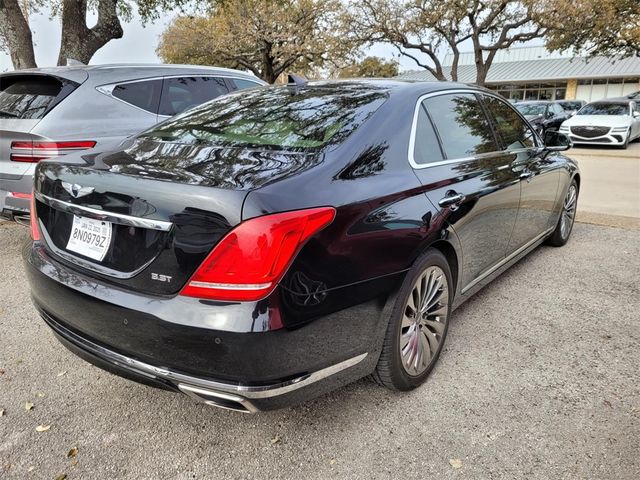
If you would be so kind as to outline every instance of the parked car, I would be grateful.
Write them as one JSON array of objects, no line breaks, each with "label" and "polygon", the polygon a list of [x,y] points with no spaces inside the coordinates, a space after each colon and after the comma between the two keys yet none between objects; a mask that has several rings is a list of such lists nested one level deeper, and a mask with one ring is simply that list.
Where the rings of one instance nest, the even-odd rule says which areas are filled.
[{"label": "parked car", "polygon": [[211,405],[244,412],[279,408],[308,399],[372,373],[379,383],[394,390],[408,390],[423,384],[441,352],[453,310],[542,242],[561,247],[570,238],[581,179],[576,163],[559,152],[571,146],[567,136],[547,131],[545,146],[526,120],[505,99],[487,90],[455,83],[370,80],[305,83],[299,80],[288,86],[267,87],[221,97],[128,139],[120,148],[100,154],[81,152],[37,165],[31,222],[32,245],[23,252],[32,296],[38,312],[64,345],[88,361],[129,378],[186,394]]},{"label": "parked car", "polygon": [[554,102],[559,105],[569,116],[575,115],[586,103],[584,100],[559,100]]},{"label": "parked car", "polygon": [[630,141],[640,137],[640,111],[637,103],[627,99],[609,99],[587,104],[574,116],[562,124],[560,131],[569,136],[573,143],[582,144],[615,145],[626,149]]},{"label": "parked car", "polygon": [[523,114],[539,134],[543,135],[548,130],[558,130],[563,121],[569,118],[569,114],[562,109],[559,104],[549,101],[524,101],[516,104],[515,107],[519,112]]},{"label": "parked car", "polygon": [[102,65],[98,66],[77,66],[23,70],[0,75],[0,214],[10,217],[28,214],[35,165],[38,161],[81,150],[104,148],[187,109],[226,93],[241,89],[265,84],[262,80],[242,72],[228,69],[191,66],[157,65]]},{"label": "parked car", "polygon": [[627,96],[627,98],[634,100],[640,100],[640,91],[634,91],[636,92],[629,93]]}]

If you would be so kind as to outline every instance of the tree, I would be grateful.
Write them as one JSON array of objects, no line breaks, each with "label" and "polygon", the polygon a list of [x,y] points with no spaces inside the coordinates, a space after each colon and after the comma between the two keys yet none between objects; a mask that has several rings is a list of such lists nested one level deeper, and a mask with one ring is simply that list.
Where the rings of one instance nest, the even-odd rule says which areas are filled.
[{"label": "tree", "polygon": [[343,78],[358,77],[394,77],[398,75],[398,65],[396,61],[390,60],[386,60],[382,58],[374,56],[369,56],[357,62],[342,69],[339,73],[339,77]]},{"label": "tree", "polygon": [[[34,53],[32,35],[28,22],[29,9],[36,10],[47,5],[51,10],[52,16],[60,18],[62,26],[61,46],[58,58],[58,65],[65,65],[69,57],[87,64],[96,52],[110,41],[123,37],[122,20],[130,20],[133,8],[137,8],[143,22],[157,18],[159,12],[182,7],[190,0],[55,0],[48,2],[44,0],[22,0],[22,9],[19,0],[0,0],[0,50],[8,51],[15,69],[37,67]],[[87,25],[87,16],[93,9],[97,14],[97,22],[91,29]]]},{"label": "tree", "polygon": [[551,28],[547,37],[546,47],[551,50],[572,50],[577,53],[585,52],[591,55],[622,56],[640,56],[640,0],[600,0],[596,2],[589,0],[551,0],[544,13],[545,20]]},{"label": "tree", "polygon": [[352,48],[333,34],[332,24],[340,8],[339,0],[227,0],[214,4],[206,16],[178,17],[162,35],[157,52],[165,62],[207,64],[247,69],[271,84],[282,74],[293,70],[302,73],[315,71],[319,68],[339,64],[349,58]]},{"label": "tree", "polygon": [[12,62],[15,69],[31,68],[36,66],[35,58],[32,39],[32,34],[27,21],[28,12],[23,12],[17,0],[0,0],[0,51],[5,51],[9,53]]},{"label": "tree", "polygon": [[476,68],[476,83],[484,85],[488,71],[497,52],[515,44],[543,36],[547,29],[540,24],[541,1],[528,0],[354,0],[349,3],[348,12],[342,22],[343,35],[351,35],[353,41],[361,45],[370,45],[379,41],[395,46],[402,55],[412,59],[439,80],[447,80],[445,70],[440,59],[446,49],[451,54],[453,59],[449,73],[451,80],[456,81],[461,44],[472,42]]}]

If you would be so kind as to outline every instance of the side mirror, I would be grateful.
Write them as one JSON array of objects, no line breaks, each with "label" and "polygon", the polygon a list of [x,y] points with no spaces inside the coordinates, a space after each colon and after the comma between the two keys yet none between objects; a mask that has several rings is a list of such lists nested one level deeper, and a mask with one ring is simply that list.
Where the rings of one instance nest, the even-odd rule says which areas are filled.
[{"label": "side mirror", "polygon": [[634,118],[636,118],[640,117],[640,111],[633,111],[633,114],[632,114]]},{"label": "side mirror", "polygon": [[573,146],[573,145],[569,137],[566,135],[557,131],[546,131],[544,137],[545,147],[547,151],[563,151],[567,150]]}]

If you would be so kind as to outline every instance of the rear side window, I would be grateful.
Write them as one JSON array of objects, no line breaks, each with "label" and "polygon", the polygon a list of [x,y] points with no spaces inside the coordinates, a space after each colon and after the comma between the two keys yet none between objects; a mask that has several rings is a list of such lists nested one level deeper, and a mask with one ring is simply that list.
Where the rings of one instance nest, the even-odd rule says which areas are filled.
[{"label": "rear side window", "polygon": [[[35,119],[42,119],[48,112],[65,93],[64,88],[66,84],[54,77],[31,75],[33,76],[9,76],[0,78],[0,118]],[[76,85],[68,84],[72,91]]]},{"label": "rear side window", "polygon": [[242,79],[234,79],[236,78],[230,80],[234,83],[234,84],[237,90],[238,89],[239,90],[261,86],[262,85],[258,83],[253,81]]},{"label": "rear side window", "polygon": [[481,105],[474,94],[447,94],[425,99],[424,104],[430,116],[434,121],[435,127],[442,142],[442,146],[447,159],[460,159],[484,153],[498,151],[493,135],[492,129]]},{"label": "rear side window", "polygon": [[150,80],[127,83],[116,85],[112,91],[112,96],[147,111],[155,114],[158,112],[158,108],[162,86],[162,80]]},{"label": "rear side window", "polygon": [[444,160],[442,151],[433,126],[432,122],[427,113],[424,103],[422,103],[419,108],[415,132],[413,159],[417,165],[424,165]]},{"label": "rear side window", "polygon": [[484,101],[493,120],[497,131],[503,145],[506,150],[511,150],[534,147],[534,134],[517,112],[511,106],[500,100],[494,97],[484,96]]},{"label": "rear side window", "polygon": [[199,105],[229,92],[229,90],[223,78],[215,77],[184,77],[182,78],[166,78],[164,82],[159,114],[167,116],[172,116]]}]

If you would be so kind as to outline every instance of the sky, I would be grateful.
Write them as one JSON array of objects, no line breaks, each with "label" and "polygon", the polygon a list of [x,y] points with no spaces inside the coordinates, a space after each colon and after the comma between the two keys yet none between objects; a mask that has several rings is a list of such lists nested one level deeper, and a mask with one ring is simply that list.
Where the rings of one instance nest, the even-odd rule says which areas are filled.
[{"label": "sky", "polygon": [[[123,24],[124,34],[122,39],[111,41],[101,49],[97,51],[90,63],[94,64],[115,63],[161,63],[155,52],[161,33],[171,21],[175,13],[162,15],[155,23],[142,26],[139,17],[134,17],[131,22]],[[49,19],[49,12],[44,12],[32,14],[30,20],[35,46],[36,61],[39,67],[55,66],[60,46],[60,37],[61,27],[58,19]],[[396,54],[394,48],[387,45],[376,45],[365,53],[391,59]],[[0,52],[0,72],[11,69],[11,63],[8,55]],[[412,60],[405,57],[400,59],[400,70],[416,69],[416,65]],[[88,22],[95,21],[95,17],[90,17]]]}]

